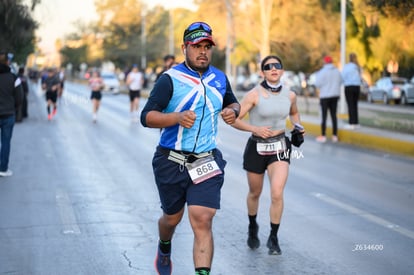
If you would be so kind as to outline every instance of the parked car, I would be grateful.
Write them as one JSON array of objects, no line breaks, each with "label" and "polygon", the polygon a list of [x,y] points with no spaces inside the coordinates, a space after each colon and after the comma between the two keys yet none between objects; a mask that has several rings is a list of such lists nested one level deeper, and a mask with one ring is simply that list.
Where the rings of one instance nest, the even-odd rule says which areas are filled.
[{"label": "parked car", "polygon": [[236,90],[239,91],[249,91],[257,85],[260,81],[260,76],[256,74],[252,74],[248,76],[246,75],[241,74],[237,76],[236,81]]},{"label": "parked car", "polygon": [[367,100],[367,98],[369,91],[369,85],[365,79],[362,79],[362,84],[360,86],[360,93],[359,100]]},{"label": "parked car", "polygon": [[404,85],[400,103],[403,104],[414,103],[414,75],[409,82],[408,82]]},{"label": "parked car", "polygon": [[304,93],[302,89],[302,84],[299,76],[292,71],[284,71],[283,76],[282,74],[281,80],[282,84],[290,88],[290,90],[295,92],[298,95],[303,95]]},{"label": "parked car", "polygon": [[383,77],[378,80],[374,85],[370,87],[367,96],[367,102],[381,101],[385,104],[389,104],[392,100],[397,104],[399,104],[401,100],[402,95],[407,93],[403,90],[406,83],[408,82],[406,78],[398,77]]},{"label": "parked car", "polygon": [[318,90],[315,85],[316,75],[316,73],[312,73],[312,74],[307,75],[305,79],[305,95],[307,95],[313,97],[319,97]]},{"label": "parked car", "polygon": [[109,92],[115,94],[121,93],[120,92],[120,82],[116,74],[107,72],[104,72],[100,74],[102,78],[104,83],[104,87],[103,91],[105,92]]}]

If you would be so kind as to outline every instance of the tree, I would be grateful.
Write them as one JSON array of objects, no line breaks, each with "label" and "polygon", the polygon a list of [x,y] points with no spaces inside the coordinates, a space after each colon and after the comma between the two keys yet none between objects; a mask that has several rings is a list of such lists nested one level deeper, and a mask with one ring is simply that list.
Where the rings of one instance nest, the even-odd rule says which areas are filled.
[{"label": "tree", "polygon": [[135,0],[127,0],[123,1],[115,0],[106,0],[95,3],[99,16],[98,28],[103,40],[104,59],[115,63],[119,67],[131,66],[134,63],[138,63],[140,57],[143,50],[141,41],[142,23],[142,10],[143,8],[140,2]]},{"label": "tree", "polygon": [[410,45],[414,45],[414,22],[409,23],[409,14],[413,12],[413,5],[414,1],[380,1],[354,0],[348,10],[347,29],[347,46],[348,52],[355,52],[358,54],[360,63],[363,67],[369,82],[374,81],[385,73],[387,64],[391,61],[399,64],[399,75],[409,77],[414,74],[414,69],[411,64],[414,62],[414,48]]},{"label": "tree", "polygon": [[[159,5],[144,11],[143,1],[131,0],[103,0],[95,2],[100,19],[93,23],[94,29],[80,30],[82,45],[87,45],[87,64],[96,63],[98,58],[114,61],[118,67],[128,66],[139,61],[145,51],[146,62],[150,67],[162,63],[162,57],[170,52],[170,36],[174,39],[174,54],[180,59],[183,30],[192,21],[206,21],[213,29],[213,36],[216,43],[213,54],[213,65],[225,69],[226,53],[231,55],[231,64],[248,68],[248,72],[253,73],[257,71],[257,66],[262,58],[269,53],[278,55],[283,59],[286,70],[309,73],[318,69],[322,64],[322,57],[327,54],[331,55],[337,63],[340,59],[340,0],[231,0],[231,5],[226,5],[230,0],[193,0],[198,8],[194,12],[184,8],[167,10]],[[407,19],[413,10],[411,5],[414,1],[347,0],[347,53],[356,52],[364,71],[377,76],[390,60],[398,61],[401,73],[407,76],[414,74],[412,66],[414,59],[414,29]],[[145,46],[141,40],[142,28],[145,28]],[[227,11],[231,6],[231,21]],[[169,33],[173,22],[173,36]],[[102,54],[96,54],[100,47]],[[397,15],[396,11],[402,12]]]},{"label": "tree", "polygon": [[66,65],[70,63],[71,63],[76,70],[79,68],[80,64],[84,63],[87,58],[87,50],[88,50],[86,45],[76,46],[77,47],[72,47],[65,45],[60,51],[61,55],[62,54],[63,58],[62,62]]},{"label": "tree", "polygon": [[[23,5],[21,0],[2,0],[0,3],[0,43],[1,47],[10,52],[14,53],[14,60],[19,63],[25,62],[27,56],[34,51],[35,43],[35,30],[37,29],[38,25],[31,16],[29,8],[27,6]],[[35,6],[39,1],[33,0],[32,5],[33,10]]]},{"label": "tree", "polygon": [[395,17],[393,18],[400,20],[406,24],[409,25],[414,22],[414,0],[365,0],[366,4],[375,7],[378,11],[387,16]]}]

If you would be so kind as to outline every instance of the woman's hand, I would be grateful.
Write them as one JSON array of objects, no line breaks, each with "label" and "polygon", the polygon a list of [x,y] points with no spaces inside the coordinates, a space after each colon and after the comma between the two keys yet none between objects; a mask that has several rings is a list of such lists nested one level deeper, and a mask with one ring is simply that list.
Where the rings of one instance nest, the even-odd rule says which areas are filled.
[{"label": "woman's hand", "polygon": [[259,137],[266,139],[267,138],[272,137],[272,133],[273,133],[270,126],[256,126],[253,131],[252,134]]}]

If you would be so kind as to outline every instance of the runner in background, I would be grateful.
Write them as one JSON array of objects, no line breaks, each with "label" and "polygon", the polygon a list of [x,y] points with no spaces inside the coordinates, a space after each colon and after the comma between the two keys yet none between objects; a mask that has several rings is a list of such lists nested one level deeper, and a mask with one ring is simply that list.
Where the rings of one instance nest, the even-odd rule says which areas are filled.
[{"label": "runner in background", "polygon": [[126,83],[128,87],[129,91],[130,103],[130,112],[131,122],[137,123],[139,120],[138,116],[139,116],[138,110],[139,108],[139,100],[141,96],[141,91],[143,87],[144,83],[144,77],[143,73],[139,71],[138,66],[134,64],[131,71],[127,76]]},{"label": "runner in background", "polygon": [[[47,108],[48,120],[52,120],[52,118],[56,115],[57,111],[57,102],[58,92],[60,85],[59,77],[56,74],[56,70],[53,68],[49,68],[47,71],[47,76],[43,78],[42,83],[42,89],[47,92],[46,93]],[[53,108],[52,110],[50,109]]]},{"label": "runner in background", "polygon": [[92,113],[92,119],[95,124],[97,121],[97,114],[99,109],[102,96],[102,92],[101,92],[104,86],[104,83],[98,71],[94,71],[89,79],[89,86],[91,89],[91,94],[90,98],[92,101],[93,108]]}]

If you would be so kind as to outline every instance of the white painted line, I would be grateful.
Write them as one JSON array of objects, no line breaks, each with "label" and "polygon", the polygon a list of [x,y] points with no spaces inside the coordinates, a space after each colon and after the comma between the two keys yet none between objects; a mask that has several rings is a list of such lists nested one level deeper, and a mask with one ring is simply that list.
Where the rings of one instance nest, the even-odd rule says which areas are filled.
[{"label": "white painted line", "polygon": [[61,220],[63,227],[63,231],[62,229],[63,234],[81,234],[80,229],[78,226],[76,218],[68,195],[65,191],[61,190],[58,189],[56,193],[56,201]]},{"label": "white painted line", "polygon": [[324,194],[318,193],[310,193],[315,197],[323,201],[335,206],[343,209],[353,214],[361,216],[361,217],[374,223],[394,231],[412,239],[414,239],[414,232],[410,230],[395,224],[382,218],[344,203],[332,198],[331,198]]}]

